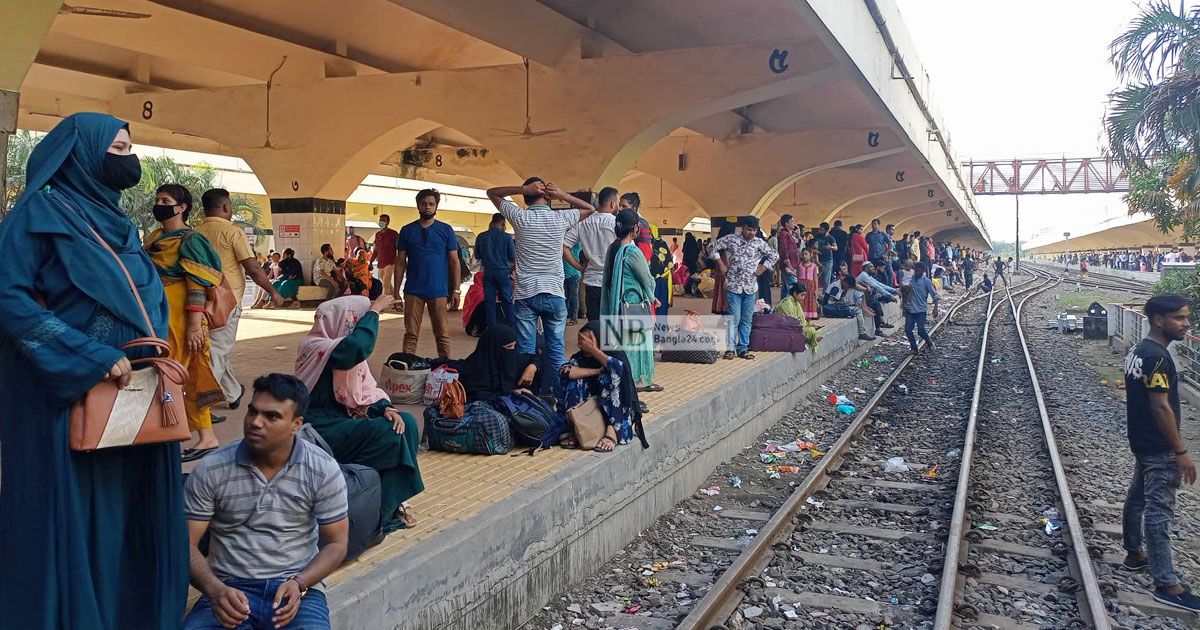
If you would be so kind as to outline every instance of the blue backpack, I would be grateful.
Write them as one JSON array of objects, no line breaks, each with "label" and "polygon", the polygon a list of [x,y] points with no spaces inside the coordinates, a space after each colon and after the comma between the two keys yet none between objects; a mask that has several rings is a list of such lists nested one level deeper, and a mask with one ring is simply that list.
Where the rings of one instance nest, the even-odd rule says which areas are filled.
[{"label": "blue backpack", "polygon": [[541,398],[521,392],[514,392],[499,399],[499,404],[509,419],[512,434],[517,444],[530,447],[529,454],[533,453],[539,447],[544,448],[556,443],[560,435],[566,431],[566,424],[562,417]]}]

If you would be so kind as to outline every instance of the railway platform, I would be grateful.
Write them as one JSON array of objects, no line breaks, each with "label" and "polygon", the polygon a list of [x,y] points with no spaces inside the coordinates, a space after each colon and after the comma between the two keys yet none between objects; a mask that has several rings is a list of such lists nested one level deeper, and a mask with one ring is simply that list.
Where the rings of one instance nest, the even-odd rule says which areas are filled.
[{"label": "railway platform", "polygon": [[[859,342],[853,320],[820,319],[822,341],[818,353],[756,353],[757,360],[720,360],[712,365],[658,363],[655,377],[666,391],[642,395],[651,410],[646,418],[647,451],[633,443],[606,454],[552,448],[534,455],[483,456],[422,452],[418,458],[427,490],[412,500],[418,524],[412,529],[398,531],[326,579],[333,627],[366,630],[377,628],[507,628],[519,626],[573,579],[586,577],[698,485],[720,463],[739,452],[835,371],[872,349],[873,342]],[[298,343],[311,326],[311,309],[248,311],[244,314],[233,361],[240,381],[247,386],[260,374],[292,368]],[[379,348],[370,361],[377,374],[386,356],[400,347],[404,327],[399,315],[383,315]],[[215,426],[223,443],[241,437],[240,413],[217,408],[213,411],[230,419]],[[453,357],[466,356],[476,341],[452,325]],[[708,301],[677,298],[673,313],[688,308],[707,313]],[[427,325],[416,353],[434,356],[432,336]],[[886,307],[890,322],[903,322],[894,304]],[[573,329],[567,331],[567,354],[575,352]],[[419,407],[407,409],[420,417]]]}]

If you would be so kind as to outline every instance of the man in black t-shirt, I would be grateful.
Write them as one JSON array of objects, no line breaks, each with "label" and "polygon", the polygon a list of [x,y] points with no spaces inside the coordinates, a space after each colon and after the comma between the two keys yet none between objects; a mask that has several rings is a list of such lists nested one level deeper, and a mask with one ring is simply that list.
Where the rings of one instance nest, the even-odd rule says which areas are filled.
[{"label": "man in black t-shirt", "polygon": [[1144,310],[1150,329],[1149,334],[1130,351],[1125,360],[1125,379],[1128,440],[1135,459],[1135,470],[1123,509],[1123,545],[1128,553],[1122,565],[1132,571],[1148,568],[1155,584],[1154,599],[1185,610],[1200,611],[1200,600],[1181,584],[1173,570],[1169,530],[1173,515],[1176,491],[1182,479],[1192,485],[1196,479],[1196,467],[1180,434],[1180,403],[1176,368],[1167,347],[1171,342],[1184,339],[1189,328],[1189,308],[1184,298],[1174,294],[1159,294],[1147,301]]},{"label": "man in black t-shirt", "polygon": [[997,257],[994,263],[994,268],[996,280],[998,282],[1002,279],[1007,286],[1007,277],[1003,274],[1006,266],[1002,258]]}]

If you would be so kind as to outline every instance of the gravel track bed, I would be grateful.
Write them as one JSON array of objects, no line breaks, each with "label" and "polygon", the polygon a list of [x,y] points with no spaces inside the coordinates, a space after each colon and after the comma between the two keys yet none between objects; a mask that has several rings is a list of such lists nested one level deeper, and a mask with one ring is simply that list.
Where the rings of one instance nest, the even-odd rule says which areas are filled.
[{"label": "gravel track bed", "polygon": [[[1120,526],[1121,508],[1134,465],[1126,435],[1124,392],[1112,382],[1101,383],[1102,377],[1082,358],[1087,354],[1109,354],[1114,363],[1119,364],[1123,358],[1108,349],[1104,340],[1085,340],[1078,334],[1063,335],[1045,326],[1044,322],[1061,311],[1056,296],[1073,289],[1072,284],[1057,287],[1031,299],[1026,305],[1022,318],[1028,341],[1074,498],[1081,517],[1090,517],[1096,525]],[[1181,550],[1180,540],[1195,539],[1200,532],[1200,503],[1192,493],[1181,490],[1178,494],[1172,534],[1176,570],[1183,582],[1198,587],[1196,577],[1200,575],[1200,561],[1194,553]],[[1200,620],[1185,621],[1143,611],[1108,598],[1106,605],[1115,623],[1130,628],[1179,628],[1200,627]],[[1094,559],[1093,566],[1100,582],[1115,585],[1118,590],[1147,594],[1154,587],[1147,573],[1134,573]],[[1094,528],[1084,528],[1089,548],[1108,554],[1125,555],[1119,537],[1101,532]],[[1138,297],[1127,293],[1104,291],[1110,298],[1103,303],[1136,301]],[[1184,405],[1185,425],[1195,412]]]},{"label": "gravel track bed", "polygon": [[[976,430],[975,458],[970,473],[966,524],[974,536],[1048,550],[1063,541],[1061,530],[1047,535],[1037,524],[1042,517],[1058,518],[1057,506],[1059,497],[1032,385],[1006,298],[994,315],[985,365]],[[982,584],[974,578],[965,579],[963,601],[978,610],[1045,627],[1063,627],[1079,614],[1077,600],[1064,592],[1046,594]],[[1070,574],[1066,556],[1044,559],[988,552],[971,544],[964,560],[982,571],[1017,578],[1051,586]]]},{"label": "gravel track bed", "polygon": [[[960,364],[976,356],[984,300],[970,305],[936,339],[939,351],[919,358],[899,382],[907,385],[910,394],[889,393],[836,476],[868,476],[910,482],[920,482],[921,470],[889,474],[881,473],[884,460],[895,455],[920,464],[941,463],[940,479],[930,485],[948,487],[939,493],[903,491],[833,482],[814,499],[825,504],[821,512],[851,512],[834,507],[839,497],[927,506],[946,515],[937,517],[858,513],[876,526],[936,534],[933,540],[880,541],[859,536],[799,531],[790,551],[777,551],[776,564],[746,586],[748,594],[730,628],[874,628],[898,614],[909,616],[938,587],[921,582],[924,574],[938,572],[930,565],[941,557],[957,465],[945,457],[946,451],[961,447],[961,434],[970,401],[971,382]],[[721,513],[735,510],[774,514],[817,461],[808,452],[792,453],[772,464],[760,460],[766,443],[784,444],[800,440],[815,443],[822,453],[831,446],[848,426],[853,417],[837,414],[826,398],[832,392],[850,397],[857,404],[864,404],[909,350],[900,328],[862,356],[871,362],[864,366],[851,363],[839,371],[740,454],[718,466],[693,496],[680,502],[585,580],[554,597],[524,628],[638,628],[654,630],[674,628],[738,554],[691,544],[696,536],[716,538],[745,547],[765,522],[724,518]],[[789,619],[772,608],[769,598],[782,590],[823,592],[874,599],[900,611],[885,616],[796,609],[797,619]],[[885,559],[892,568],[886,575],[806,564],[798,558],[800,552],[822,553]],[[938,401],[938,422],[931,428],[929,400]],[[770,467],[796,466],[800,472],[771,472]],[[743,619],[742,610],[762,608],[752,619]],[[701,491],[715,485],[720,493],[710,496]],[[946,295],[952,301],[962,293]]]}]

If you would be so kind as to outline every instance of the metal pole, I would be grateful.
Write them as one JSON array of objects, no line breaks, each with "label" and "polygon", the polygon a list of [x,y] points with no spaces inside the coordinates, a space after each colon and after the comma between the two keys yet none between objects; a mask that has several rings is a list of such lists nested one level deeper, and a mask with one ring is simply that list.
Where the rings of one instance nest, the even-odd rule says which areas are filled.
[{"label": "metal pole", "polygon": [[1020,215],[1019,192],[1015,195],[1016,203],[1016,208],[1015,213],[1016,221],[1016,234],[1015,241],[1016,255],[1014,265],[1014,272],[1019,271],[1019,267],[1021,259],[1020,230],[1020,226],[1019,219]]}]

